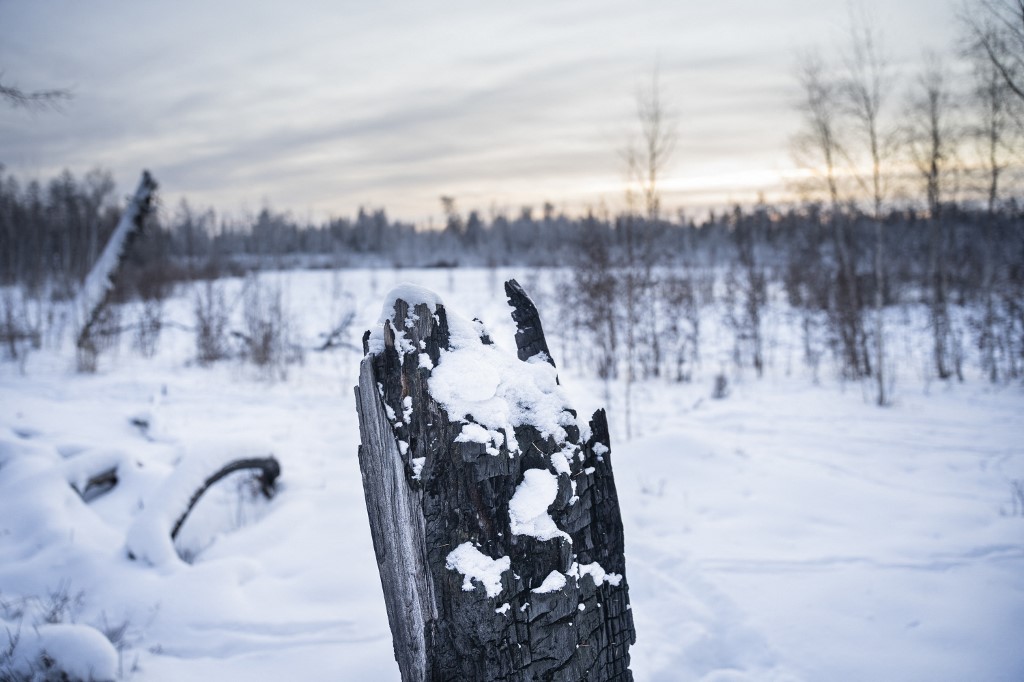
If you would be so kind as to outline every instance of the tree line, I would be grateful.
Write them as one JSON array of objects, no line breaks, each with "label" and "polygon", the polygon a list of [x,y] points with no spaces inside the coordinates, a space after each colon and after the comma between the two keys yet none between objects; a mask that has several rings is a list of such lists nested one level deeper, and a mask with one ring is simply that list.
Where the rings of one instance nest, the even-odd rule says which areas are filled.
[{"label": "tree line", "polygon": [[[764,363],[762,320],[776,290],[792,310],[802,312],[807,332],[828,327],[828,349],[840,361],[844,377],[884,379],[886,331],[875,316],[905,305],[924,305],[933,338],[934,372],[939,379],[962,376],[965,345],[972,338],[993,381],[1020,377],[1024,366],[1024,208],[1013,198],[994,206],[945,202],[939,208],[865,209],[852,202],[809,203],[783,208],[762,204],[710,215],[698,222],[680,215],[671,220],[640,213],[564,215],[549,207],[538,215],[524,209],[517,217],[461,215],[452,206],[444,229],[424,230],[389,218],[381,211],[305,226],[267,208],[251,222],[217,222],[213,212],[195,212],[184,203],[169,215],[158,212],[130,256],[123,298],[165,296],[175,282],[211,278],[263,268],[302,266],[335,267],[374,265],[383,267],[560,266],[567,293],[563,323],[570,324],[575,310],[591,311],[583,322],[597,340],[591,365],[603,377],[667,376],[684,381],[699,354],[700,310],[714,304],[725,307],[728,323],[736,332],[735,360],[760,372]],[[21,183],[9,175],[0,179],[0,281],[55,300],[74,292],[117,222],[116,191],[108,173],[92,172],[80,180],[65,172],[47,184]],[[808,362],[818,352],[808,346]]]}]

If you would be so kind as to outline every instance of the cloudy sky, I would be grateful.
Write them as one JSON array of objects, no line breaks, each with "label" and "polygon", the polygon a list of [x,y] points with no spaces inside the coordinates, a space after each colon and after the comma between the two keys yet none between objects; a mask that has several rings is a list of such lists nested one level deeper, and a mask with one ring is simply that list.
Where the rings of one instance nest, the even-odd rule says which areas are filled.
[{"label": "cloudy sky", "polygon": [[[0,69],[3,83],[29,89],[70,86],[76,96],[59,112],[29,112],[0,107],[0,163],[19,176],[47,178],[65,167],[78,174],[97,166],[112,170],[122,191],[127,193],[141,168],[151,168],[171,206],[181,197],[228,212],[258,209],[265,204],[310,218],[352,214],[359,206],[386,207],[390,215],[422,222],[440,214],[440,194],[455,196],[461,208],[510,208],[550,201],[572,213],[603,201],[614,207],[623,194],[623,163],[620,154],[635,127],[635,93],[658,63],[664,96],[678,120],[679,140],[665,179],[666,206],[702,207],[752,199],[759,189],[773,197],[792,170],[788,141],[799,126],[793,73],[798,51],[815,45],[830,53],[840,48],[848,15],[847,0],[516,1],[358,2],[311,0],[286,2],[49,0],[0,0]],[[951,50],[956,34],[955,5],[945,0],[879,0],[871,9],[882,28],[889,55],[905,79],[911,78],[924,49]]]}]

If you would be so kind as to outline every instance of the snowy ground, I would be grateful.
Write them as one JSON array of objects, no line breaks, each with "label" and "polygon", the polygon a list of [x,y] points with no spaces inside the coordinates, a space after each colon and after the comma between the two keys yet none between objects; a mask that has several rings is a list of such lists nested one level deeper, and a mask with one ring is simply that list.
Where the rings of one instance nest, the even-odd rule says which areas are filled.
[{"label": "snowy ground", "polygon": [[[823,374],[817,386],[778,350],[765,378],[734,377],[726,400],[709,398],[716,366],[703,369],[692,384],[644,383],[635,389],[633,441],[623,442],[621,386],[603,384],[564,368],[561,380],[582,415],[610,400],[613,428],[612,453],[625,522],[628,576],[638,635],[632,666],[638,680],[1019,681],[1024,678],[1024,511],[1014,499],[1012,483],[1024,481],[1024,394],[1018,386],[994,389],[977,379],[951,386],[923,381],[913,361],[901,366],[895,406],[878,410],[859,386],[842,385]],[[398,679],[366,518],[355,451],[358,437],[353,395],[359,353],[310,353],[283,381],[269,382],[249,367],[230,360],[208,369],[193,365],[193,337],[183,330],[168,330],[156,358],[144,359],[127,344],[102,358],[98,375],[75,375],[70,344],[32,354],[21,372],[13,362],[0,365],[0,626],[22,633],[26,652],[36,631],[78,664],[102,673],[116,656],[125,679]],[[341,312],[339,290],[351,292],[359,310],[353,340],[375,319],[389,286],[406,279],[435,289],[451,308],[484,320],[498,344],[512,346],[512,327],[499,285],[502,272],[372,271],[282,274],[299,337],[311,345]],[[228,480],[205,496],[177,542],[193,563],[130,561],[125,540],[141,509],[162,498],[174,469],[235,452],[272,451],[283,464],[280,494],[269,503],[250,499]],[[120,486],[86,506],[66,483],[89,458],[130,461]],[[87,628],[32,627],[48,620],[94,626],[115,639],[119,652],[90,640]],[[191,298],[184,293],[168,305],[168,317],[191,325]],[[543,316],[557,292],[541,289],[538,296]],[[130,421],[144,412],[153,424],[145,434]],[[528,289],[538,278],[515,272]]]}]

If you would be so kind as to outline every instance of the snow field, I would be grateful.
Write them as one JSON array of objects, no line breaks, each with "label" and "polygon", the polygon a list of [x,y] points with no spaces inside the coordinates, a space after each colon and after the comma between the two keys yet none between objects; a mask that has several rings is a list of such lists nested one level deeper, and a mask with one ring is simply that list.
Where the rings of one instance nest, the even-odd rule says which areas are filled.
[{"label": "snow field", "polygon": [[[638,636],[632,667],[638,680],[775,681],[978,680],[1017,682],[1024,677],[1024,655],[1016,642],[1024,622],[1024,517],[1013,515],[1010,481],[1024,479],[1024,397],[1019,387],[992,388],[973,376],[963,385],[933,383],[924,378],[914,315],[894,332],[905,339],[893,408],[877,409],[859,384],[840,385],[823,366],[820,386],[798,362],[799,339],[789,336],[783,312],[774,317],[764,380],[726,366],[730,341],[706,314],[704,362],[690,384],[647,381],[633,386],[634,441],[623,442],[623,387],[593,380],[559,337],[553,286],[547,274],[513,273],[538,303],[561,380],[558,392],[584,419],[606,404],[612,429],[611,453],[625,523],[627,567]],[[64,617],[76,633],[57,643],[62,664],[108,666],[116,652],[118,674],[125,679],[398,679],[365,511],[355,449],[359,439],[353,397],[359,354],[345,350],[307,354],[283,382],[270,383],[246,365],[229,360],[205,369],[190,363],[196,348],[189,332],[166,329],[156,358],[144,359],[127,345],[101,356],[98,375],[75,375],[72,345],[31,354],[22,373],[11,363],[0,365],[0,598],[6,605],[48,594],[62,583],[84,596]],[[483,270],[273,273],[287,295],[296,338],[312,341],[340,315],[338,279],[358,307],[351,343],[378,318],[386,290],[404,280],[435,290],[459,315],[482,318],[497,345],[514,350],[513,327],[500,285],[507,273]],[[127,559],[130,530],[155,511],[191,466],[253,441],[281,461],[280,491],[271,502],[252,497],[226,479],[202,498],[175,544],[183,562],[164,543],[156,565]],[[108,463],[117,463],[120,482],[113,491],[85,505],[69,485]],[[94,637],[107,624],[124,622],[131,634],[115,653]],[[168,318],[191,325],[191,294],[184,290],[166,304]],[[481,404],[504,389],[502,376],[480,381],[478,394],[451,398]],[[710,400],[713,376],[725,368],[732,390],[726,400]],[[509,414],[463,435],[488,440]],[[555,396],[545,378],[523,375],[534,389]],[[143,411],[152,423],[145,432],[130,422]],[[229,303],[242,287],[238,280],[225,283]],[[39,614],[25,612],[22,628],[29,631]],[[154,530],[142,542],[170,543]],[[19,621],[11,609],[0,614],[8,625]]]}]

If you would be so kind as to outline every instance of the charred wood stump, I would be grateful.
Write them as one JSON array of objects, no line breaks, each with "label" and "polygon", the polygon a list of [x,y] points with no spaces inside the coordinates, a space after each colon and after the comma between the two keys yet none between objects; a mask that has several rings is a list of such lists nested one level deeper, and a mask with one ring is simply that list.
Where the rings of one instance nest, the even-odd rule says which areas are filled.
[{"label": "charred wood stump", "polygon": [[453,315],[432,292],[406,285],[390,294],[379,326],[366,334],[356,398],[361,438],[359,458],[373,542],[402,680],[631,680],[628,647],[636,640],[625,575],[623,531],[611,464],[607,423],[603,409],[583,424],[563,397],[534,304],[514,280],[505,285],[517,327],[518,359],[492,345],[482,324]]}]

